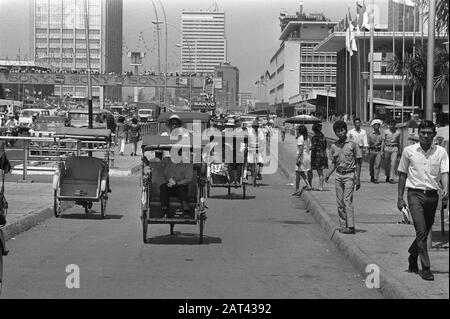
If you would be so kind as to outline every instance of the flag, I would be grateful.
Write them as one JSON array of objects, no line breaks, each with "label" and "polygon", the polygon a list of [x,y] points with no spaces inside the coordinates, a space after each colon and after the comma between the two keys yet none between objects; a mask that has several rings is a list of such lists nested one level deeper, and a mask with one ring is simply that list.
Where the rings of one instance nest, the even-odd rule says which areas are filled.
[{"label": "flag", "polygon": [[[357,23],[355,19],[354,23],[351,19],[350,8],[348,8],[349,18],[349,25],[350,29],[349,38],[349,44],[352,51],[353,51],[357,51],[357,47],[355,37],[355,33]],[[352,56],[353,52],[351,54]]]},{"label": "flag", "polygon": [[358,14],[356,15],[358,16],[357,21],[358,29],[361,30],[365,31],[366,30],[370,30],[369,17],[366,6],[364,1],[362,5],[361,5],[357,2],[356,1],[357,6],[357,10]]},{"label": "flag", "polygon": [[346,48],[350,55],[351,56],[353,55],[353,51],[357,51],[357,47],[355,37],[355,32],[351,29],[353,29],[353,25],[349,22],[348,16],[346,15],[347,20],[346,21],[347,26],[345,44],[346,42]]},{"label": "flag", "polygon": [[403,5],[414,7],[415,5],[414,1],[410,0],[391,0],[395,3],[400,4],[405,4]]},{"label": "flag", "polygon": [[346,14],[346,28],[345,43],[346,49],[352,56],[353,52],[351,48],[350,41],[350,28],[348,20],[348,16]]}]

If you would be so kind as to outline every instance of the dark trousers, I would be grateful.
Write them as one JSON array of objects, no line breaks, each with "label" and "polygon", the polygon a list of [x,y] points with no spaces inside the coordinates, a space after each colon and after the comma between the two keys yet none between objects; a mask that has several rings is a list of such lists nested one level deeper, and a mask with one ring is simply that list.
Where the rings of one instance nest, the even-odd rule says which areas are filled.
[{"label": "dark trousers", "polygon": [[187,201],[189,199],[187,198],[188,192],[188,185],[178,185],[178,184],[171,187],[168,187],[167,183],[165,183],[160,185],[160,194],[161,208],[164,209],[168,209],[169,207],[169,197],[173,197],[177,196],[181,202],[182,208],[186,212],[189,208]]},{"label": "dark trousers", "polygon": [[419,256],[423,268],[430,268],[430,261],[427,249],[427,236],[432,227],[434,220],[438,203],[438,199],[439,197],[437,191],[430,194],[425,194],[419,190],[408,189],[407,198],[410,211],[416,232],[416,237],[408,251],[411,255],[415,257]]}]

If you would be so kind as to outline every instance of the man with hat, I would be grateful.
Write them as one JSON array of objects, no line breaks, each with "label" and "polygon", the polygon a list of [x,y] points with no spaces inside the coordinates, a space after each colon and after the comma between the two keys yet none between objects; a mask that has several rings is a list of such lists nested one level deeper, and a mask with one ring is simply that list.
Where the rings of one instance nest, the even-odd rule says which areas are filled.
[{"label": "man with hat", "polygon": [[383,137],[380,131],[380,127],[382,123],[382,121],[378,119],[374,119],[371,123],[372,128],[373,126],[373,131],[369,134],[368,138],[369,152],[369,159],[371,182],[377,184],[378,184],[378,181],[381,164],[382,158],[381,151],[382,141]]},{"label": "man with hat", "polygon": [[[9,130],[11,135],[14,136],[18,136],[18,132],[17,130],[19,123],[15,118],[14,114],[13,113],[9,113],[8,116],[9,116],[9,120],[6,122],[5,127]],[[10,140],[9,139],[8,144],[11,146],[13,146],[15,142],[16,141]]]}]

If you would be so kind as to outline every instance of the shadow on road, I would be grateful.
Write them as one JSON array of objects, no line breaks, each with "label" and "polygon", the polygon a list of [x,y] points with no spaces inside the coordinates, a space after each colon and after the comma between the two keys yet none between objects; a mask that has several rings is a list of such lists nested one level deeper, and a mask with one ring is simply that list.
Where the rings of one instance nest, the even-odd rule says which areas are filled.
[{"label": "shadow on road", "polygon": [[96,213],[98,212],[92,211],[94,212],[86,213],[65,214],[63,213],[60,217],[60,218],[65,219],[70,219],[91,220],[105,220],[109,219],[114,220],[120,219],[124,216],[122,215],[110,215],[106,214],[104,219],[101,218],[100,212]]},{"label": "shadow on road", "polygon": [[[188,233],[174,232],[174,235],[166,235],[158,236],[151,238],[147,239],[147,244],[171,245],[199,245],[199,235],[197,234]],[[207,236],[203,235],[203,245],[212,244],[222,244],[222,239],[218,237]]]},{"label": "shadow on road", "polygon": [[243,198],[242,194],[235,194],[233,193],[230,195],[225,194],[221,195],[213,195],[209,196],[209,198],[214,199],[220,199],[237,200],[246,200],[253,199],[257,196],[252,196],[246,195],[246,198]]}]

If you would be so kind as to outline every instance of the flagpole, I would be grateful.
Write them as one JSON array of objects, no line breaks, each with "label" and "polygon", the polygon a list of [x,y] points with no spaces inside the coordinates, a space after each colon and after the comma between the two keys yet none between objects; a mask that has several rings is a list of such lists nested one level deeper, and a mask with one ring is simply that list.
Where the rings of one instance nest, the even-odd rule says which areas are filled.
[{"label": "flagpole", "polygon": [[[421,32],[421,49],[423,53],[424,37],[424,28],[423,13],[424,15],[423,8],[423,4],[422,2],[420,8]],[[423,91],[424,89],[421,85],[421,108],[423,111],[424,107],[424,96]]]},{"label": "flagpole", "polygon": [[401,121],[403,124],[403,115],[405,102],[404,97],[404,78],[405,58],[405,20],[406,8],[406,4],[404,1],[403,6],[403,16],[402,27],[403,31],[402,38],[402,97],[401,116]]},{"label": "flagpole", "polygon": [[[392,27],[393,25],[392,35],[393,57],[393,61],[395,61],[395,2],[392,0],[391,0],[392,4]],[[396,91],[395,88],[395,69],[393,68],[392,82],[393,84],[393,117],[395,120],[395,107],[396,109],[395,96]]]},{"label": "flagpole", "polygon": [[[373,101],[374,69],[373,57],[374,53],[374,0],[372,0],[372,8],[370,18],[370,65],[369,92],[370,90],[369,98],[370,102],[369,107],[369,120],[373,120],[373,111],[374,113]],[[367,101],[364,101],[365,105],[367,104]]]},{"label": "flagpole", "polygon": [[345,112],[347,115],[348,109],[348,52],[346,48],[345,53],[346,60],[345,63],[346,76],[345,89],[345,99],[346,107]]},{"label": "flagpole", "polygon": [[[413,12],[413,58],[415,58],[416,34],[416,6],[417,4],[415,0]],[[411,103],[414,108],[415,105],[415,89],[416,88],[412,87],[412,103]]]}]

